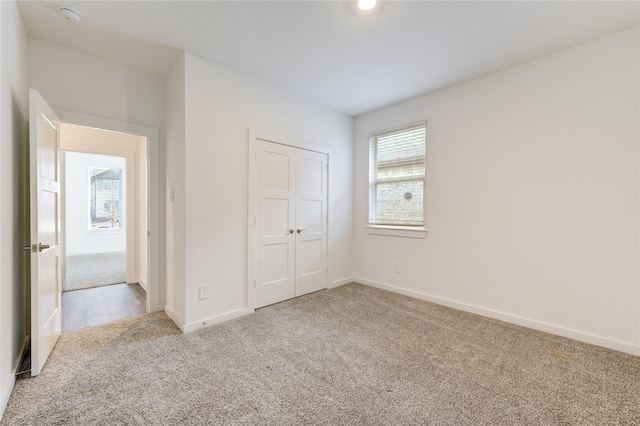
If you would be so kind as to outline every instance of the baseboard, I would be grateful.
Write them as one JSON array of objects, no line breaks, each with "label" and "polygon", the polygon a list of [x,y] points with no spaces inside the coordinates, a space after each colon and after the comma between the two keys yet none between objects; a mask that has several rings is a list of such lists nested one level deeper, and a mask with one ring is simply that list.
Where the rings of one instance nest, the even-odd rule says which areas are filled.
[{"label": "baseboard", "polygon": [[164,307],[164,311],[180,330],[184,333],[185,331],[185,321],[167,305],[165,303]]},{"label": "baseboard", "polygon": [[353,277],[347,277],[332,282],[328,287],[329,289],[338,287],[353,282]]},{"label": "baseboard", "polygon": [[253,313],[255,309],[247,308],[243,308],[223,314],[207,318],[199,321],[193,322],[185,326],[183,332],[188,333],[216,324],[220,323],[243,316]]},{"label": "baseboard", "polygon": [[138,284],[146,291],[144,292],[148,291],[147,283],[144,280],[138,279]]},{"label": "baseboard", "polygon": [[460,302],[394,286],[360,277],[354,277],[352,281],[365,285],[389,291],[422,300],[492,318],[540,331],[561,336],[595,345],[600,346],[634,355],[640,356],[640,346],[635,345],[555,325],[477,306]]}]

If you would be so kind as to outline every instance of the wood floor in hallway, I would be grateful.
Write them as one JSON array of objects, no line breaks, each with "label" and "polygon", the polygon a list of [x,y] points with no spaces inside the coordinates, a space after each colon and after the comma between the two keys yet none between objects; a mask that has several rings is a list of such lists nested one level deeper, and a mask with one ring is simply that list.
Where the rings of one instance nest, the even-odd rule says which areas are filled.
[{"label": "wood floor in hallway", "polygon": [[120,284],[63,292],[62,297],[62,332],[69,331],[106,323],[146,313],[146,292],[138,283],[132,284]]}]

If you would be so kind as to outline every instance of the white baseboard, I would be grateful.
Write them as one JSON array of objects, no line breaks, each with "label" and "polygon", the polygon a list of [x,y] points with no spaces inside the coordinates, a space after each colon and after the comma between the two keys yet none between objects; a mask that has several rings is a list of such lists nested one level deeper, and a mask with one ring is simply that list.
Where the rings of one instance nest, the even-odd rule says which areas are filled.
[{"label": "white baseboard", "polygon": [[362,284],[434,303],[496,319],[510,323],[580,341],[595,345],[612,349],[634,355],[640,356],[640,346],[583,332],[514,315],[460,302],[394,286],[360,277],[354,277],[352,281]]},{"label": "white baseboard", "polygon": [[184,333],[185,331],[185,321],[167,305],[165,303],[164,307],[164,311],[180,330]]},{"label": "white baseboard", "polygon": [[148,291],[147,283],[143,280],[142,279],[138,279],[138,284],[146,291],[144,292]]},{"label": "white baseboard", "polygon": [[343,285],[348,284],[354,281],[353,277],[347,277],[332,282],[328,287],[329,289],[338,287]]},{"label": "white baseboard", "polygon": [[209,326],[227,321],[233,319],[246,315],[253,313],[255,309],[247,308],[242,308],[237,310],[198,321],[190,323],[185,326],[183,330],[184,333],[189,333]]}]

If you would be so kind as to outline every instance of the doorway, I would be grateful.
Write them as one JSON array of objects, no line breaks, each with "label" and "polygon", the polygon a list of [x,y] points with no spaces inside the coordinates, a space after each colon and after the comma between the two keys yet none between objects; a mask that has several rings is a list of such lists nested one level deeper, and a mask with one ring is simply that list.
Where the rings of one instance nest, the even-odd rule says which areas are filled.
[{"label": "doorway", "polygon": [[147,312],[147,228],[147,137],[70,124],[62,123],[60,127],[62,194],[61,199],[62,239],[62,332],[122,319]]},{"label": "doorway", "polygon": [[[127,247],[133,240],[134,251],[138,257],[138,270],[147,278],[145,303],[147,312],[161,311],[164,303],[160,278],[160,210],[159,137],[158,130],[150,127],[67,111],[54,111],[36,89],[29,89],[29,197],[30,245],[22,248],[30,251],[30,310],[31,316],[30,373],[33,377],[39,374],[61,333],[62,289],[65,275],[64,252],[64,214],[61,210],[64,203],[61,196],[60,150],[86,152],[88,143],[93,145],[92,150],[98,154],[120,156],[131,154],[131,144],[121,147],[115,146],[112,140],[81,136],[83,132],[99,131],[102,136],[108,132],[140,137],[140,155],[136,156],[141,165],[138,170],[140,174],[139,184],[140,192],[144,197],[143,208],[136,208],[140,224],[137,235],[127,234]],[[71,126],[76,130],[75,137],[69,137],[69,132],[62,138],[63,128]],[[135,217],[126,220],[132,224]],[[102,299],[103,304],[108,304],[108,300]],[[128,255],[127,264],[132,261]]]}]

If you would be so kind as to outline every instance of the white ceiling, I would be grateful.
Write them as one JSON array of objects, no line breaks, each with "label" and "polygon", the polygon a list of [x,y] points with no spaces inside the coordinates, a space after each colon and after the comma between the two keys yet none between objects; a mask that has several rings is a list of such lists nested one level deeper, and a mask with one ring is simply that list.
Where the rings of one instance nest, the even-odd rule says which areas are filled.
[{"label": "white ceiling", "polygon": [[[358,12],[354,1],[20,1],[19,6],[27,32],[31,36],[164,77],[184,50],[272,84],[338,111],[355,116],[395,102],[453,85],[543,56],[639,24],[640,1],[586,1],[501,2],[477,1],[378,1],[379,6],[369,13]],[[84,18],[79,24],[66,21],[57,11],[62,4],[80,10]]]}]

